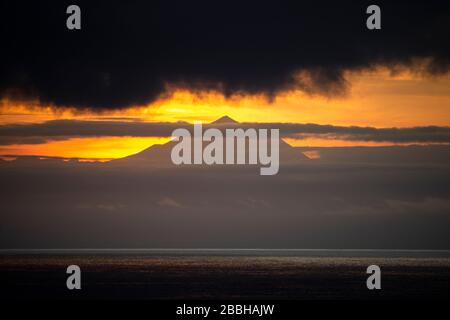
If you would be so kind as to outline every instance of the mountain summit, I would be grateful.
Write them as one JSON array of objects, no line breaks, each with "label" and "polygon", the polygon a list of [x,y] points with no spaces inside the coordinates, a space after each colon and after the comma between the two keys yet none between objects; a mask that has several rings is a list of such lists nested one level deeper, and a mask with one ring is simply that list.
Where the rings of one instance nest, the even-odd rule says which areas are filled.
[{"label": "mountain summit", "polygon": [[[178,142],[170,141],[162,145],[158,144],[153,145],[146,149],[138,153],[122,158],[110,161],[109,164],[114,165],[137,166],[135,167],[145,166],[166,167],[170,167],[174,166],[171,161],[170,153],[172,149]],[[308,158],[300,152],[281,139],[280,140],[280,164],[296,164],[301,163],[302,160],[308,160]],[[223,129],[223,125],[229,125],[235,128],[241,124],[228,116],[224,116],[208,124],[204,124],[210,127],[219,126]]]},{"label": "mountain summit", "polygon": [[236,121],[228,116],[226,116],[226,115],[210,123],[213,124],[236,124],[240,123]]}]

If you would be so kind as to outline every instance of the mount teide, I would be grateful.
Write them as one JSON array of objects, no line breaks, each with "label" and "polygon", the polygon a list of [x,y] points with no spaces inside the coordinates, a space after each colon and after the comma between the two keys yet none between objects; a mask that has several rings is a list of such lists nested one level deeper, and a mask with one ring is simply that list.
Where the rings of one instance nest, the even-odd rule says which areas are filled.
[{"label": "mount teide", "polygon": [[[111,161],[109,164],[113,166],[122,166],[143,167],[147,166],[152,167],[176,167],[171,160],[171,153],[172,149],[178,142],[171,141],[161,145],[156,144],[140,152],[133,155]],[[280,165],[294,165],[310,160],[298,150],[280,139]],[[223,132],[227,129],[238,129],[236,128],[249,129],[245,125],[238,122],[227,116],[224,116],[208,124],[204,124],[205,130],[209,128],[217,128]],[[213,165],[211,166],[203,164],[204,165],[192,165],[198,167],[218,167],[218,165]],[[191,130],[190,126],[180,125],[180,127],[184,127],[189,130]],[[246,157],[248,160],[248,144],[247,142]],[[204,147],[208,142],[203,142]],[[247,165],[251,167],[258,165]]]}]

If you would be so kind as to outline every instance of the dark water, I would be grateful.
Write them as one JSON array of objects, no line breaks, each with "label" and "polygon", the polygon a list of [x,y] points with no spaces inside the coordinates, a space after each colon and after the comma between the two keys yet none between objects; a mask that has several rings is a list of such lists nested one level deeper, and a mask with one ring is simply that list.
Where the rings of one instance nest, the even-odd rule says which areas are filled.
[{"label": "dark water", "polygon": [[[147,250],[96,250],[48,251],[2,251],[0,257],[1,292],[2,298],[17,299],[45,299],[49,298],[68,299],[288,299],[443,299],[450,299],[450,251],[412,251],[298,250]],[[79,265],[82,271],[82,290],[66,290],[66,267],[72,264]],[[382,273],[381,290],[369,291],[366,286],[366,268],[373,264],[380,266]]]}]

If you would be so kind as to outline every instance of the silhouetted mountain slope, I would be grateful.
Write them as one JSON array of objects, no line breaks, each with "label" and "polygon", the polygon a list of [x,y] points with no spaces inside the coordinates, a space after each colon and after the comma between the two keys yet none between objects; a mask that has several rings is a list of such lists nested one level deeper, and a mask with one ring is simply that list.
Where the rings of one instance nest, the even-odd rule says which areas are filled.
[{"label": "silhouetted mountain slope", "polygon": [[[114,160],[110,162],[111,165],[128,166],[148,166],[167,167],[174,166],[171,160],[171,153],[172,149],[178,142],[171,141],[162,145],[154,145],[136,154],[123,158]],[[280,153],[280,165],[287,164],[295,164],[309,159],[298,150],[280,139],[279,151]],[[225,129],[230,128],[234,129],[239,128],[239,122],[236,121],[227,116],[224,116],[209,124],[204,124],[204,131],[208,128],[218,128],[224,133]],[[246,151],[246,157],[248,160],[248,145]],[[210,143],[208,142],[204,142],[203,147]],[[223,155],[225,156],[225,142]],[[236,144],[235,146],[235,155],[236,153]],[[258,164],[254,166],[261,166]]]}]

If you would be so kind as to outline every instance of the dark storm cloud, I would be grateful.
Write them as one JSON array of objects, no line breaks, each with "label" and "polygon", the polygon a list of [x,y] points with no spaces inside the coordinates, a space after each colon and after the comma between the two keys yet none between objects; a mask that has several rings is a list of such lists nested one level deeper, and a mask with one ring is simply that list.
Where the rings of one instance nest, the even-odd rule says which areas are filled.
[{"label": "dark storm cloud", "polygon": [[[0,145],[21,144],[37,144],[55,140],[62,140],[75,137],[100,137],[111,136],[122,137],[126,136],[143,137],[170,137],[174,129],[181,128],[192,130],[193,125],[183,122],[174,123],[170,122],[117,121],[65,120],[53,120],[42,123],[32,124],[12,124],[0,126]],[[429,126],[425,127],[397,128],[381,128],[349,126],[349,127],[328,125],[283,123],[240,123],[236,124],[205,124],[204,129],[211,127],[224,129],[229,128],[241,128],[246,129],[251,128],[262,129],[269,128],[280,129],[281,136],[299,139],[311,137],[317,137],[327,139],[339,139],[355,141],[400,142],[417,142],[450,143],[450,127]]]},{"label": "dark storm cloud", "polygon": [[[1,5],[2,54],[0,86],[0,94],[20,98],[38,97],[44,103],[82,108],[117,108],[151,102],[164,92],[167,84],[198,89],[210,88],[222,90],[226,95],[240,92],[273,94],[279,91],[295,87],[314,94],[334,95],[344,92],[347,86],[342,72],[346,70],[358,70],[382,64],[395,68],[400,65],[429,74],[440,74],[449,71],[449,46],[450,13],[448,1],[376,1],[382,10],[382,30],[370,31],[365,28],[366,9],[373,1],[317,1],[238,1],[119,1],[76,1],[82,10],[82,31],[70,31],[66,29],[66,7],[73,2],[63,1],[41,1],[37,2],[3,1]],[[423,69],[415,64],[416,58],[429,58],[430,63]],[[294,73],[302,71],[302,78],[295,80]]]}]

